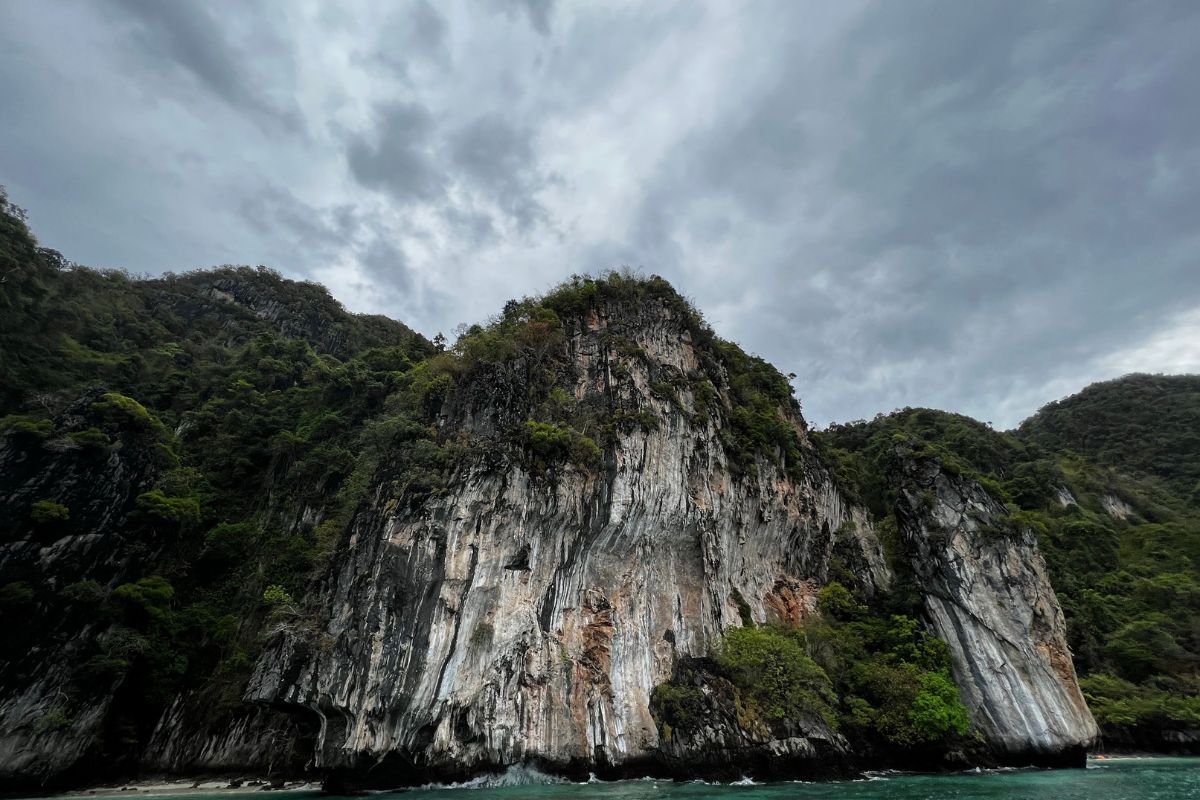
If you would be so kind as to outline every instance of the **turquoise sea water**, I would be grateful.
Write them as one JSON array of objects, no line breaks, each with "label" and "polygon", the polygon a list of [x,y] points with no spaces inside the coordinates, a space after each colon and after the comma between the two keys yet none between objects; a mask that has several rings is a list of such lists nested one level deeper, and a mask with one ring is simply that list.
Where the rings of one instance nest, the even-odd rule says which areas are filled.
[{"label": "turquoise sea water", "polygon": [[[779,783],[752,785],[718,785],[648,780],[582,784],[561,783],[539,784],[526,782],[538,776],[523,772],[458,787],[432,787],[396,792],[372,793],[371,798],[406,800],[863,800],[867,798],[886,798],[890,800],[994,800],[1200,800],[1200,758],[1124,758],[1090,762],[1086,770],[1007,770],[938,775],[883,774],[856,781],[821,783]],[[318,797],[337,799],[314,791],[281,791],[264,794],[272,800],[311,800]],[[259,796],[214,792],[171,795],[172,800],[197,800]],[[145,800],[155,796],[138,792],[134,797]]]}]

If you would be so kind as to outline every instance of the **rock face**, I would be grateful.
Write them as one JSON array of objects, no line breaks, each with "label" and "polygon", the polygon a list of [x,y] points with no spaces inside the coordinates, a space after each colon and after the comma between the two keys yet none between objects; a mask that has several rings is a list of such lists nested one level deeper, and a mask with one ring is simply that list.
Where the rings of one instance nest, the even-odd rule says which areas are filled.
[{"label": "rock face", "polygon": [[[575,368],[574,398],[580,402],[633,403],[655,414],[657,427],[622,432],[598,469],[567,467],[542,475],[508,459],[464,466],[446,493],[411,509],[381,483],[372,506],[359,514],[323,592],[329,620],[316,631],[287,633],[261,660],[246,698],[317,715],[320,767],[355,770],[377,783],[455,776],[528,760],[564,771],[622,774],[658,756],[659,736],[649,710],[649,690],[669,677],[677,657],[705,654],[726,626],[741,624],[744,607],[758,622],[811,610],[811,587],[826,581],[834,549],[850,554],[869,590],[890,580],[878,543],[862,510],[848,505],[812,453],[798,415],[791,416],[805,446],[806,468],[798,481],[763,459],[755,477],[733,475],[720,441],[719,419],[696,422],[697,398],[686,388],[672,401],[651,392],[651,370],[685,374],[699,365],[685,326],[664,307],[648,309],[635,320],[591,316],[574,331],[566,344]],[[484,437],[515,410],[493,401],[504,381],[494,378],[478,391],[485,400],[460,402],[444,425]],[[637,345],[625,356],[607,344],[617,334]]]},{"label": "rock face", "polygon": [[313,740],[313,720],[305,716],[295,716],[261,706],[248,706],[230,722],[214,725],[204,718],[202,701],[187,695],[178,697],[157,724],[141,761],[144,769],[163,774],[194,774],[198,773],[287,775],[294,776],[306,773],[312,765]]},{"label": "rock face", "polygon": [[[0,439],[0,585],[39,587],[59,592],[86,579],[102,586],[115,585],[156,559],[160,543],[135,536],[128,519],[136,496],[152,486],[161,470],[150,431],[108,423],[93,409],[104,393],[94,389],[68,408],[57,420],[58,437],[49,440],[30,434],[9,435]],[[33,604],[18,609],[21,619],[4,619],[4,653],[0,655],[0,784],[36,785],[78,765],[95,743],[114,695],[100,692],[77,704],[68,718],[62,713],[73,684],[71,667],[108,625],[45,614]],[[28,514],[32,503],[49,502],[69,510],[68,518],[36,520]],[[100,429],[112,439],[110,444],[81,444],[68,434]]]},{"label": "rock face", "polygon": [[947,472],[935,459],[911,459],[902,454],[896,478],[899,490],[896,512],[932,630],[950,645],[956,682],[977,728],[1000,759],[1017,763],[1082,764],[1087,749],[1094,744],[1099,732],[1078,686],[1066,640],[1064,619],[1032,530],[1010,519],[1006,509],[975,482]]}]

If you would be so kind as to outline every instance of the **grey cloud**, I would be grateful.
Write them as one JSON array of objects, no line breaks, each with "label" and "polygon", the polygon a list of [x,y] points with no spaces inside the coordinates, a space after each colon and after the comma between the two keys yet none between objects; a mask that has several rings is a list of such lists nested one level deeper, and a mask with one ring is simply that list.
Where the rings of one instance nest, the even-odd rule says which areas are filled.
[{"label": "grey cloud", "polygon": [[[259,89],[255,77],[244,70],[252,55],[236,48],[223,31],[218,21],[203,5],[149,0],[108,0],[123,17],[133,23],[137,31],[136,42],[139,53],[151,55],[163,63],[176,65],[213,93],[232,105],[255,112],[283,123],[290,128],[298,128],[301,124],[298,110],[289,102],[276,102]],[[259,41],[260,47],[268,43]]]},{"label": "grey cloud", "polygon": [[365,249],[360,257],[360,262],[369,276],[373,278],[377,285],[385,286],[396,292],[406,294],[412,291],[414,282],[410,267],[404,253],[393,243],[381,238],[375,238]]},{"label": "grey cloud", "polygon": [[[364,230],[379,226],[363,209],[349,204],[318,207],[302,201],[284,187],[267,182],[257,192],[249,193],[239,201],[238,210],[242,218],[265,238],[279,242],[283,249],[281,253],[293,271],[311,277],[312,270],[336,258],[347,246],[363,237]],[[380,253],[371,254],[367,272],[383,263]]]},{"label": "grey cloud", "polygon": [[380,114],[374,142],[360,136],[352,138],[346,152],[347,162],[354,177],[365,186],[386,191],[397,201],[406,204],[439,199],[445,191],[445,178],[432,150],[433,118],[427,109],[417,103],[397,103],[385,108]]},{"label": "grey cloud", "polygon": [[443,66],[448,62],[447,38],[449,29],[447,21],[428,0],[421,0],[391,14],[380,28],[374,46],[367,55],[366,60],[383,64],[407,82],[411,83],[410,65],[414,59],[424,59]]},{"label": "grey cloud", "polygon": [[497,115],[488,115],[475,120],[454,133],[449,141],[450,157],[461,172],[514,219],[521,230],[527,231],[546,216],[545,210],[534,196],[547,180],[539,171],[530,131],[519,129]]},{"label": "grey cloud", "polygon": [[511,16],[519,14],[526,18],[533,29],[543,36],[549,36],[551,29],[552,18],[554,14],[555,0],[497,0],[498,6]]},{"label": "grey cloud", "polygon": [[[487,114],[452,130],[445,130],[425,107],[414,103],[391,104],[377,114],[378,122],[371,135],[353,135],[347,146],[346,157],[351,173],[362,185],[385,192],[402,204],[428,203],[451,225],[481,243],[496,232],[495,220],[471,198],[495,205],[502,216],[513,221],[518,231],[526,233],[549,220],[546,210],[538,200],[536,194],[553,179],[540,169],[534,149],[532,131],[513,124],[497,114]],[[450,197],[452,188],[462,189]]]},{"label": "grey cloud", "polygon": [[427,0],[423,0],[413,6],[412,21],[412,36],[408,39],[413,47],[431,53],[439,53],[444,52],[448,30],[447,22]]},{"label": "grey cloud", "polygon": [[469,208],[461,208],[452,206],[443,210],[443,216],[450,225],[456,236],[464,238],[474,246],[482,245],[493,240],[498,233],[491,215]]}]

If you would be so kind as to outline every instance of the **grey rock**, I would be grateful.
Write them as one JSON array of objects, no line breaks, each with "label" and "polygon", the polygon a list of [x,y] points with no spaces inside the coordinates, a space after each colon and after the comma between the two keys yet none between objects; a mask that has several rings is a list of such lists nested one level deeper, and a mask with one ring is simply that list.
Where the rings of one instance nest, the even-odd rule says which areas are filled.
[{"label": "grey rock", "polygon": [[[579,401],[612,395],[655,413],[658,429],[624,432],[596,471],[566,466],[551,476],[532,474],[519,463],[469,465],[452,479],[450,491],[412,510],[380,485],[370,508],[359,514],[320,601],[329,619],[316,630],[284,631],[261,660],[246,696],[251,701],[304,708],[320,718],[318,765],[328,768],[367,766],[396,755],[418,775],[456,774],[533,760],[563,769],[618,767],[656,757],[661,743],[649,706],[650,690],[668,678],[678,657],[705,654],[728,626],[742,624],[737,598],[744,598],[756,621],[798,621],[813,610],[815,590],[827,580],[831,556],[839,543],[854,554],[868,588],[885,587],[891,578],[864,510],[849,505],[813,454],[798,416],[792,416],[810,461],[799,481],[761,458],[756,478],[733,476],[720,440],[717,420],[694,424],[695,398],[685,388],[676,403],[653,396],[647,364],[693,370],[699,361],[685,330],[667,314],[655,312],[628,332],[645,357],[621,355],[602,346],[608,321],[595,316],[570,342],[579,377],[573,392]],[[450,424],[486,436],[505,411],[490,401],[463,404]]]},{"label": "grey rock", "polygon": [[1007,510],[974,481],[945,471],[935,459],[909,459],[901,452],[897,514],[932,631],[950,644],[955,679],[975,725],[1001,759],[1019,762],[1082,763],[1084,751],[1094,745],[1099,731],[1079,688],[1066,639],[1064,618],[1052,587],[1033,530],[1010,519]]}]

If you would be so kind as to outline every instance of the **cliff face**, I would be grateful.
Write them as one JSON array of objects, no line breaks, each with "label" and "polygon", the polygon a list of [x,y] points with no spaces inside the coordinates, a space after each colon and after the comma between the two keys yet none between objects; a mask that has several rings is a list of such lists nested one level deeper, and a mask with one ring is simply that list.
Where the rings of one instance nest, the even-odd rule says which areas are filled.
[{"label": "cliff face", "polygon": [[931,629],[950,645],[956,682],[978,730],[1001,759],[1021,763],[1082,763],[1087,749],[1095,744],[1099,731],[1080,691],[1067,642],[1065,623],[1033,531],[1010,518],[1006,509],[975,482],[948,472],[934,459],[910,459],[901,454],[896,480],[899,494],[895,509]]},{"label": "cliff face", "polygon": [[[96,744],[115,694],[113,685],[79,697],[73,665],[87,658],[109,624],[75,612],[89,603],[88,593],[125,581],[157,560],[164,542],[131,521],[135,497],[152,486],[161,472],[153,431],[125,421],[113,422],[95,409],[103,400],[103,391],[89,392],[57,418],[57,435],[49,440],[36,433],[19,433],[0,438],[0,580],[6,591],[0,686],[0,783],[37,784],[78,766]],[[70,595],[74,589],[74,607],[61,614],[50,614],[33,599],[33,590]],[[86,430],[91,438],[78,438]]]},{"label": "cliff face", "polygon": [[[576,402],[631,403],[653,414],[654,428],[622,431],[596,468],[565,466],[543,474],[511,459],[472,461],[461,467],[444,494],[411,508],[381,480],[370,507],[358,514],[321,595],[329,618],[314,631],[286,631],[260,661],[246,698],[311,713],[320,719],[319,764],[326,769],[371,769],[372,782],[452,776],[529,760],[572,771],[620,772],[656,757],[660,739],[649,709],[649,690],[668,678],[678,657],[705,654],[727,626],[741,624],[745,607],[756,621],[798,621],[813,610],[814,589],[826,581],[834,550],[850,554],[868,591],[888,585],[889,575],[865,513],[847,504],[802,437],[806,467],[800,480],[762,458],[755,477],[733,475],[720,439],[720,416],[697,422],[697,399],[688,388],[667,400],[651,391],[651,368],[687,373],[700,365],[686,328],[664,307],[646,309],[635,319],[590,315],[566,340]],[[513,410],[465,400],[454,404],[445,428],[485,436]],[[612,333],[634,342],[636,355],[623,355],[609,345]],[[485,397],[504,381],[491,379],[477,390]]]}]

